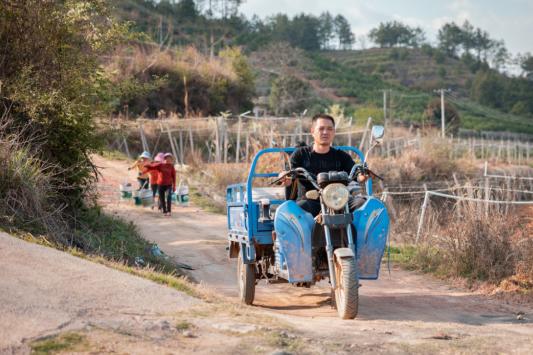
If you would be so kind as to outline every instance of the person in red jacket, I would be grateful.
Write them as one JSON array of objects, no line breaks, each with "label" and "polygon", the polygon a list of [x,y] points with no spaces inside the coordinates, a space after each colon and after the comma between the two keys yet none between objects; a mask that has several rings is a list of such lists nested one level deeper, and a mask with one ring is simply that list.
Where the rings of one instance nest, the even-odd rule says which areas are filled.
[{"label": "person in red jacket", "polygon": [[[153,194],[154,202],[155,200],[156,194],[158,193],[159,187],[160,174],[159,170],[149,170],[151,171],[147,171],[149,175],[150,186]],[[163,163],[164,159],[163,158],[163,153],[160,153],[155,157],[154,162],[157,163]],[[158,199],[158,210],[162,210],[162,206],[161,199]],[[154,206],[152,206],[153,210]]]},{"label": "person in red jacket", "polygon": [[176,187],[176,171],[174,167],[174,161],[172,153],[166,153],[164,156],[164,163],[159,163],[149,164],[145,166],[146,170],[149,171],[157,170],[159,173],[158,181],[157,182],[158,186],[159,198],[162,209],[165,216],[170,216],[171,212],[172,192],[174,192]]}]

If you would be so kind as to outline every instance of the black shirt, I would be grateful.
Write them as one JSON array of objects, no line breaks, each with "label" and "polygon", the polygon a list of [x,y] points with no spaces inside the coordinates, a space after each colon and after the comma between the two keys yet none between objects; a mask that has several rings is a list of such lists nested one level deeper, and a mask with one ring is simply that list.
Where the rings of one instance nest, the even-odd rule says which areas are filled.
[{"label": "black shirt", "polygon": [[[322,154],[315,152],[312,146],[305,146],[295,150],[291,156],[290,161],[292,168],[302,167],[315,176],[322,172],[337,171],[344,171],[349,174],[355,163],[354,162],[350,155],[343,151],[330,147],[329,153]],[[306,191],[315,189],[311,184],[303,179],[299,179]]]}]

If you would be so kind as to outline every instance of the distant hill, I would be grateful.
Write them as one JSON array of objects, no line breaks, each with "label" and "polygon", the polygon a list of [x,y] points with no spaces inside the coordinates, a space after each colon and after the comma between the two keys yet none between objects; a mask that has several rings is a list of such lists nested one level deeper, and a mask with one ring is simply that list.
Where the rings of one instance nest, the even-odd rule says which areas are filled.
[{"label": "distant hill", "polygon": [[428,91],[441,88],[449,88],[457,92],[462,96],[467,96],[474,77],[467,65],[458,59],[448,57],[430,47],[425,47],[424,49],[392,48],[373,48],[365,50],[347,51],[331,51],[322,53],[326,58],[350,68],[355,68],[368,75],[376,75],[385,82],[403,86],[412,89]]},{"label": "distant hill", "polygon": [[[171,51],[193,45],[199,53],[211,59],[228,46],[239,46],[247,56],[255,75],[255,103],[271,113],[292,114],[308,109],[308,114],[323,111],[335,103],[342,105],[347,115],[352,115],[363,122],[369,115],[378,121],[383,119],[383,96],[386,89],[388,117],[393,120],[436,123],[440,117],[437,89],[451,89],[446,95],[446,111],[460,118],[460,127],[477,130],[502,130],[533,133],[533,82],[523,78],[510,78],[490,68],[487,63],[471,56],[454,57],[426,44],[416,48],[397,47],[360,50],[316,50],[320,40],[311,36],[309,29],[315,29],[322,17],[303,16],[289,17],[281,15],[263,20],[245,18],[237,13],[225,18],[207,16],[197,8],[193,0],[174,2],[139,0],[117,0],[116,14],[122,19],[132,21],[134,29],[143,32],[162,49]],[[198,107],[195,111],[215,113],[221,108],[212,109],[208,107]],[[216,96],[220,88],[205,88]],[[167,98],[180,106],[181,99]],[[235,110],[245,109],[244,105],[233,105]],[[182,107],[176,107],[179,112],[188,111]],[[175,92],[182,91],[177,83]],[[155,106],[150,111],[157,112],[159,108]],[[149,94],[159,97],[158,93]]]},{"label": "distant hill", "polygon": [[435,57],[420,49],[374,49],[351,51],[331,51],[309,52],[285,46],[273,45],[250,54],[250,60],[257,73],[256,85],[258,95],[268,95],[270,84],[277,76],[292,75],[308,83],[312,89],[315,100],[322,109],[333,103],[342,103],[350,116],[353,112],[357,119],[364,121],[368,115],[372,115],[378,122],[383,119],[383,90],[387,90],[389,117],[393,120],[431,123],[425,112],[431,102],[438,100],[439,96],[433,90],[441,88],[453,89],[446,96],[447,106],[457,110],[461,120],[460,128],[493,131],[512,131],[533,134],[533,117],[510,114],[477,103],[470,98],[471,86],[476,77],[461,60],[446,57],[442,58]]}]

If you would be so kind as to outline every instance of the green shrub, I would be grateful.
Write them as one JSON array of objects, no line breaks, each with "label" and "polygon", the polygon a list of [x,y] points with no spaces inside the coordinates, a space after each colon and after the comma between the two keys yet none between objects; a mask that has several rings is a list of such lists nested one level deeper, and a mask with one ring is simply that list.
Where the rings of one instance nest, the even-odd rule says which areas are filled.
[{"label": "green shrub", "polygon": [[52,1],[23,0],[0,2],[0,42],[3,48],[0,66],[1,97],[0,104],[8,108],[14,124],[5,128],[15,133],[20,126],[27,129],[16,133],[27,136],[39,132],[39,159],[50,162],[68,188],[59,191],[65,200],[70,200],[69,204],[79,203],[86,189],[92,182],[94,170],[89,158],[90,154],[98,149],[100,141],[96,135],[92,119],[94,113],[105,106],[103,102],[109,100],[105,76],[98,65],[98,57],[102,54],[127,32],[125,27],[114,22],[105,1]]}]

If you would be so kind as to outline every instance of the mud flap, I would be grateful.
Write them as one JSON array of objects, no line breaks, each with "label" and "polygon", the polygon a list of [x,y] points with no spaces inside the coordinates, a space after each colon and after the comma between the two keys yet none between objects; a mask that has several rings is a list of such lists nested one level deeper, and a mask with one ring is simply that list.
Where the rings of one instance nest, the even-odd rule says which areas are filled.
[{"label": "mud flap", "polygon": [[365,204],[355,211],[353,224],[357,232],[356,245],[358,270],[360,279],[377,279],[379,275],[379,271],[382,257],[385,249],[388,235],[390,222],[387,210],[384,204],[379,200],[371,196]]},{"label": "mud flap", "polygon": [[314,220],[311,214],[303,210],[293,201],[287,201],[278,207],[276,211],[274,223],[276,234],[276,263],[279,270],[279,274],[290,282],[311,282],[313,278],[312,263],[312,247],[311,238]]}]

